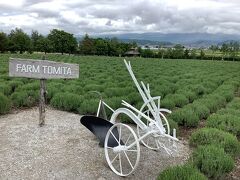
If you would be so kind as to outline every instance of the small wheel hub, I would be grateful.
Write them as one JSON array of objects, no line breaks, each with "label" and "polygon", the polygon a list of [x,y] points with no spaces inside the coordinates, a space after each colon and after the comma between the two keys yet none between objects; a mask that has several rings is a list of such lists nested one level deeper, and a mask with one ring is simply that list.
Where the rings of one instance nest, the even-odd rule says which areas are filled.
[{"label": "small wheel hub", "polygon": [[113,151],[114,153],[118,153],[122,151],[126,151],[127,150],[125,145],[120,145],[115,147],[114,146]]},{"label": "small wheel hub", "polygon": [[159,137],[159,129],[156,124],[151,122],[149,125],[148,131],[154,131],[152,134],[153,137],[155,138]]}]

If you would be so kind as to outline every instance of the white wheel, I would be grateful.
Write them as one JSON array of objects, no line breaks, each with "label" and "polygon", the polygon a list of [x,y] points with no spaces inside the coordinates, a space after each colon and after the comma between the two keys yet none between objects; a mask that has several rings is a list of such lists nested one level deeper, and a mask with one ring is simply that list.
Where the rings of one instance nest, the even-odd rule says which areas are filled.
[{"label": "white wheel", "polygon": [[[141,141],[142,144],[146,147],[153,150],[158,150],[160,148],[158,140],[160,139],[158,138],[161,138],[160,134],[151,134],[149,135],[143,139]],[[161,113],[159,113],[160,117],[162,121],[163,126],[165,129],[165,134],[170,134],[170,129],[168,121],[165,116]],[[146,132],[142,130],[139,126],[137,126],[137,130],[138,136],[139,138],[145,134],[146,134]],[[150,116],[149,110],[147,110],[143,113],[146,114],[149,118]],[[149,126],[149,121],[148,122],[147,120],[146,125]],[[141,115],[140,118],[141,120]]]},{"label": "white wheel", "polygon": [[133,172],[136,168],[138,164],[140,157],[140,147],[138,139],[135,133],[131,127],[127,125],[120,123],[115,123],[109,130],[106,135],[104,146],[105,154],[106,159],[109,166],[112,170],[115,173],[120,176],[127,176]]}]

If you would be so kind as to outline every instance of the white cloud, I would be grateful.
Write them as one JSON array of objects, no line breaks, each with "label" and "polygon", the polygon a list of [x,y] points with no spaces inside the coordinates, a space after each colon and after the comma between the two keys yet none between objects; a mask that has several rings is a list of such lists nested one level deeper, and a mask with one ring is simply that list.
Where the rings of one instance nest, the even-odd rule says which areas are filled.
[{"label": "white cloud", "polygon": [[179,10],[194,9],[202,9],[200,8],[214,9],[223,8],[229,5],[231,5],[226,0],[226,2],[206,0],[175,0],[165,1],[169,6],[173,6],[178,8]]},{"label": "white cloud", "polygon": [[55,0],[53,1],[41,2],[33,4],[28,7],[28,10],[35,11],[43,11],[47,12],[48,11],[53,12],[57,12],[67,9],[67,7],[63,5],[62,1]]},{"label": "white cloud", "polygon": [[18,7],[22,7],[22,6],[25,2],[25,0],[0,0],[0,6],[13,7],[17,8]]},{"label": "white cloud", "polygon": [[11,26],[21,27],[22,26],[27,26],[31,27],[35,25],[36,19],[33,17],[28,15],[22,14],[24,15],[18,15],[8,16],[0,17],[0,22],[5,25],[10,27]]},{"label": "white cloud", "polygon": [[78,15],[76,12],[67,10],[68,11],[64,11],[60,12],[60,16],[64,19],[69,23],[72,24],[76,24],[80,22],[85,20],[85,19]]},{"label": "white cloud", "polygon": [[126,0],[43,0],[0,0],[0,30],[8,32],[13,28],[18,27],[22,28],[27,32],[31,32],[32,29],[35,29],[42,33],[46,33],[53,28],[60,28],[75,34],[82,34],[86,32],[90,33],[97,33],[140,32],[150,32],[150,31],[167,33],[190,32],[226,33],[235,33],[240,34],[240,1],[236,0],[149,0],[136,0],[132,1]]}]

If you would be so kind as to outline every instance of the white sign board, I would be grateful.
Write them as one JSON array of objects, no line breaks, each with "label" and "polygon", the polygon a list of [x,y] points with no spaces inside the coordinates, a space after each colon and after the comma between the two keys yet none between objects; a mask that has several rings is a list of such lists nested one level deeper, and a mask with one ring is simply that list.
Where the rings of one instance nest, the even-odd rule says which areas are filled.
[{"label": "white sign board", "polygon": [[61,63],[52,61],[44,60],[23,59],[15,58],[10,58],[9,63],[9,76],[12,77],[23,77],[39,79],[60,79],[60,78],[64,79],[68,79],[79,78],[79,65],[77,64]]}]

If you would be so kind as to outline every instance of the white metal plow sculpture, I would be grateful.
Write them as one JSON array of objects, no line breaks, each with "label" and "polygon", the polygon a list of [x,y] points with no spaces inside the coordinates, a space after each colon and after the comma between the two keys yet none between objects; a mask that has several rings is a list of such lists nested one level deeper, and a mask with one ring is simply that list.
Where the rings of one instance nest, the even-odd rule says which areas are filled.
[{"label": "white metal plow sculpture", "polygon": [[[111,169],[118,175],[122,176],[126,176],[132,173],[136,168],[138,164],[140,157],[140,142],[145,146],[150,149],[154,150],[158,150],[163,149],[170,155],[177,150],[176,142],[180,141],[176,137],[176,131],[174,128],[171,136],[170,133],[170,129],[168,121],[165,115],[167,113],[171,113],[169,109],[160,108],[160,96],[155,97],[151,97],[150,92],[149,84],[145,85],[142,81],[140,86],[132,70],[130,62],[126,62],[126,60],[123,60],[143,100],[143,105],[139,110],[123,100],[122,104],[124,107],[114,110],[110,107],[102,100],[100,100],[97,116],[99,115],[100,110],[101,106],[107,106],[113,113],[111,117],[110,122],[114,124],[108,131],[105,138],[104,148],[105,154],[106,159]],[[130,118],[136,123],[137,127],[137,136],[132,128],[128,125],[121,123],[115,123],[117,118],[121,114],[127,115]]]}]

